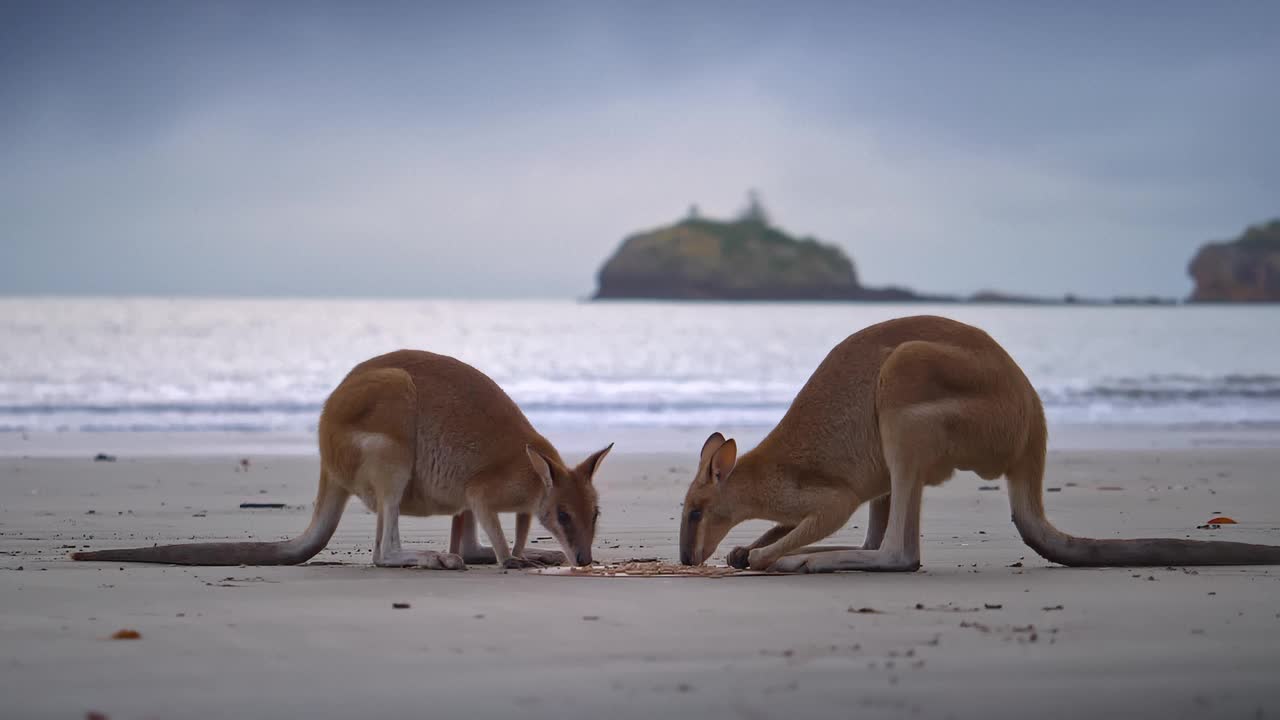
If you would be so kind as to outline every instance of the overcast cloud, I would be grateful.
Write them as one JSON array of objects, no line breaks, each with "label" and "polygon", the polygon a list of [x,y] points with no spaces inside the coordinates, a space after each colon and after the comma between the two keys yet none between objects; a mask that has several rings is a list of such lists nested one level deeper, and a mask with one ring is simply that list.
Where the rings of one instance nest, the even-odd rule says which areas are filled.
[{"label": "overcast cloud", "polygon": [[626,234],[680,218],[692,202],[710,216],[734,214],[751,186],[759,189],[778,226],[840,244],[852,255],[864,281],[932,291],[1184,295],[1191,287],[1184,268],[1197,245],[1280,214],[1279,3],[1136,3],[421,3],[7,2],[0,9],[0,293],[534,297],[581,297],[592,292],[596,270]]}]

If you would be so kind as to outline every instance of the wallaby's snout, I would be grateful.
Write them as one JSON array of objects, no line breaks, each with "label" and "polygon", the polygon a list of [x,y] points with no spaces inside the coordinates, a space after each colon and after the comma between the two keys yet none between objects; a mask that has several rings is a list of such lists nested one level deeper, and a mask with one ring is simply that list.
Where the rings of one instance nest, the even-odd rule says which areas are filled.
[{"label": "wallaby's snout", "polygon": [[579,566],[588,566],[592,564],[592,554],[590,549],[583,551],[578,551],[576,555],[576,564]]}]

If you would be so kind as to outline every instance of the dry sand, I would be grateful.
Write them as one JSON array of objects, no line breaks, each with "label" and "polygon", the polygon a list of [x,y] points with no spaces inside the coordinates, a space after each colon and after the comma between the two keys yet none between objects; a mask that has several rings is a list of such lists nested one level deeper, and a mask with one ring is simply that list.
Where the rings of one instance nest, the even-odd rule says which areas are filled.
[{"label": "dry sand", "polygon": [[[234,458],[121,460],[0,459],[0,716],[78,718],[93,710],[114,718],[500,718],[1034,717],[1280,717],[1280,568],[1074,569],[1050,566],[1022,545],[1010,523],[1005,490],[966,474],[925,495],[924,569],[913,574],[634,579],[551,577],[481,568],[459,573],[370,568],[373,516],[353,502],[330,547],[314,561],[343,564],[277,568],[189,568],[68,562],[74,548],[201,540],[284,538],[307,525],[317,469],[313,457],[254,457],[244,472]],[[1280,449],[1057,452],[1051,456],[1049,514],[1064,530],[1101,537],[1157,535],[1280,543]],[[640,557],[675,559],[676,515],[690,472],[689,456],[614,454],[601,477],[604,510],[596,558],[609,561]],[[439,549],[447,541],[448,519],[408,519],[402,529],[406,542]],[[765,529],[757,522],[741,527],[721,548],[721,554]],[[867,515],[863,509],[837,539],[857,543]],[[1213,531],[1195,528],[1218,513],[1242,522]],[[240,510],[244,502],[287,502],[285,510]],[[138,640],[105,640],[121,628],[141,632]]]}]

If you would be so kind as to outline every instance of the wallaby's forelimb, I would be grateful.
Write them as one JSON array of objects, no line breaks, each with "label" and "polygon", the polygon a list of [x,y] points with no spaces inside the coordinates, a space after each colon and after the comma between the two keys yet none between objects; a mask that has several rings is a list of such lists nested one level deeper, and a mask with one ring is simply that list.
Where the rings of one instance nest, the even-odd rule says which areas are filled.
[{"label": "wallaby's forelimb", "polygon": [[793,525],[778,524],[768,530],[757,539],[749,545],[735,547],[727,556],[727,564],[734,568],[745,569],[749,566],[749,553],[753,550],[770,545],[788,534],[794,529]]},{"label": "wallaby's forelimb", "polygon": [[460,513],[451,517],[451,527],[449,549],[449,553],[462,555],[467,563],[473,562],[468,556],[467,558],[463,548],[463,539],[466,523],[465,513]]},{"label": "wallaby's forelimb", "polygon": [[532,516],[528,513],[518,513],[516,517],[516,533],[512,551],[514,556],[521,557],[525,557],[526,553],[525,547],[527,542]]},{"label": "wallaby's forelimb", "polygon": [[504,567],[511,568],[527,567],[534,564],[512,555],[499,520],[498,513],[473,502],[472,511],[480,528],[485,532],[495,553],[498,564]]},{"label": "wallaby's forelimb", "polygon": [[[477,528],[474,514],[468,510],[453,516],[451,531],[450,552],[460,555],[467,564],[490,565],[498,563],[493,548],[480,544],[477,535]],[[545,565],[562,565],[566,560],[566,556],[561,551],[530,548],[526,546],[522,552],[516,552],[513,547],[512,554]],[[531,524],[532,514],[519,513],[517,517],[517,544],[520,540],[520,516],[523,515],[529,519],[524,522]],[[526,528],[525,537],[527,538],[530,528]]]},{"label": "wallaby's forelimb", "polygon": [[880,548],[887,528],[889,516],[891,496],[887,494],[871,501],[869,509],[869,515],[868,526],[864,543],[861,549],[868,550],[875,550]]},{"label": "wallaby's forelimb", "polygon": [[785,556],[816,541],[829,536],[841,528],[847,521],[850,514],[829,509],[828,511],[813,514],[805,517],[799,523],[781,538],[766,546],[748,551],[748,565],[751,569],[760,570],[768,569]]}]

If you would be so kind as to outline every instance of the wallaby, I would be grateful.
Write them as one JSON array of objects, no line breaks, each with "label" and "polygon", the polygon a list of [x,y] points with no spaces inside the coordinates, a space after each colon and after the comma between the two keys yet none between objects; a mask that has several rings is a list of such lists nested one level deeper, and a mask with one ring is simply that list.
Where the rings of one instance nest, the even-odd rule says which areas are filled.
[{"label": "wallaby", "polygon": [[[420,566],[436,569],[465,569],[465,559],[456,553],[460,545],[475,556],[491,550],[474,542],[474,526],[467,541],[466,525],[472,517],[489,538],[496,562],[509,568],[538,566],[537,556],[555,560],[551,554],[529,552],[525,547],[531,516],[535,515],[577,565],[592,563],[592,544],[599,512],[593,478],[611,445],[594,453],[574,468],[566,467],[556,449],[534,429],[519,408],[493,380],[471,366],[453,358],[422,351],[402,350],[369,359],[353,368],[326,400],[320,417],[318,435],[321,464],[318,493],[311,524],[298,538],[279,542],[228,542],[173,545],[74,553],[72,559],[168,563],[186,565],[282,565],[303,563],[323,549],[334,533],[350,495],[358,496],[378,517],[373,562],[383,567]],[[399,532],[400,514],[416,516],[455,515],[451,552],[402,550]],[[500,512],[517,512],[515,547],[509,548],[498,518]]]},{"label": "wallaby", "polygon": [[[1047,560],[1069,566],[1132,566],[1280,564],[1280,547],[1231,542],[1166,539],[1089,539],[1064,534],[1047,520],[1041,500],[1048,434],[1041,400],[1022,370],[995,340],[978,328],[934,315],[894,319],[865,328],[842,341],[822,361],[775,428],[754,449],[737,458],[736,442],[714,432],[703,445],[698,470],[685,498],[680,529],[680,559],[685,564],[700,564],[710,557],[731,528],[751,518],[778,523],[748,547],[736,547],[727,558],[732,566],[788,572],[825,572],[846,570],[913,571],[920,566],[920,512],[924,486],[942,484],[957,470],[969,470],[988,480],[1007,477],[1013,522],[1025,542]],[[839,530],[862,502],[871,502],[868,530],[862,547],[805,547]]]}]

